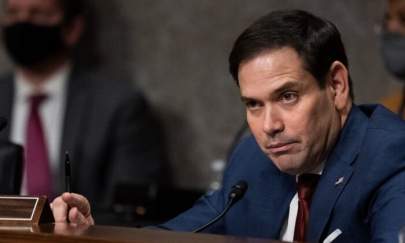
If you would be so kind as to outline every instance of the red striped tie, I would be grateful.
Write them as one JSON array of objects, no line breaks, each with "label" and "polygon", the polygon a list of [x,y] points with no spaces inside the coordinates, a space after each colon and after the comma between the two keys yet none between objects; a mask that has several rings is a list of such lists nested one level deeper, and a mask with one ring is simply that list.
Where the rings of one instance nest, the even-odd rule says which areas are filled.
[{"label": "red striped tie", "polygon": [[312,196],[315,190],[318,181],[320,176],[315,174],[303,174],[298,177],[297,189],[299,202],[298,200],[298,210],[295,228],[294,237],[294,241],[305,241],[307,227],[309,219],[309,213]]},{"label": "red striped tie", "polygon": [[46,144],[46,141],[41,120],[39,113],[39,108],[42,102],[46,99],[46,95],[37,95],[30,97],[30,109],[28,119],[26,134],[26,140],[25,155],[26,161],[25,165],[27,180],[27,188],[28,194],[33,196],[44,195],[51,196],[52,189],[51,180],[51,174]]}]

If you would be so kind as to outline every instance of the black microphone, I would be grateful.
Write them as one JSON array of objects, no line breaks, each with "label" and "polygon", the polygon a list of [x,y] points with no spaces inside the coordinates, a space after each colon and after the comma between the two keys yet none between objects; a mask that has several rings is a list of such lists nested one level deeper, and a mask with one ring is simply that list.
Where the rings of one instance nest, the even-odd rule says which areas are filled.
[{"label": "black microphone", "polygon": [[238,183],[233,186],[229,194],[228,195],[228,202],[225,207],[223,211],[217,216],[206,224],[192,231],[193,233],[197,233],[202,231],[208,227],[212,225],[221,219],[228,211],[231,207],[233,205],[243,197],[248,188],[248,185],[246,181],[242,180],[241,179]]},{"label": "black microphone", "polygon": [[8,123],[6,118],[0,117],[0,131],[1,131],[6,127]]}]

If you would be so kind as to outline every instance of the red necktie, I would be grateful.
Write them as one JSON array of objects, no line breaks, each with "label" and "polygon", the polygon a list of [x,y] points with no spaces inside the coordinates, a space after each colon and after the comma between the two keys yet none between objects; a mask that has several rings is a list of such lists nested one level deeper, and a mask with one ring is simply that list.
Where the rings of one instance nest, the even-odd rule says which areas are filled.
[{"label": "red necktie", "polygon": [[298,177],[297,189],[299,202],[298,200],[298,210],[295,228],[294,235],[294,241],[305,241],[306,232],[309,219],[309,213],[311,201],[312,196],[314,192],[318,181],[320,176],[315,174],[303,174]]},{"label": "red necktie", "polygon": [[26,161],[25,165],[27,180],[27,188],[28,194],[33,196],[44,195],[51,196],[52,189],[51,188],[51,175],[46,143],[42,124],[39,112],[39,108],[42,102],[46,99],[46,95],[36,95],[31,97],[30,98],[30,109],[27,122],[25,154]]}]

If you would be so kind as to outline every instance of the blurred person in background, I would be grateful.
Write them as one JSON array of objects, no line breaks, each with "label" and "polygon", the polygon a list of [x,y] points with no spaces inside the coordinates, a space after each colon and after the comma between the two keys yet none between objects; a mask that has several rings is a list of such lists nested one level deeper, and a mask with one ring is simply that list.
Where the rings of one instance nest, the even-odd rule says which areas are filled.
[{"label": "blurred person in background", "polygon": [[[387,0],[387,8],[382,25],[381,40],[381,52],[384,63],[387,70],[391,74],[401,83],[405,83],[405,0]],[[383,99],[382,102],[385,106],[394,112],[398,113],[403,118],[405,118],[405,85],[403,85],[401,90]]]},{"label": "blurred person in background", "polygon": [[64,169],[65,151],[69,151],[72,167],[72,191],[84,194],[94,203],[97,217],[97,209],[111,209],[117,189],[122,186],[128,188],[147,188],[157,183],[162,162],[165,158],[162,146],[162,137],[144,96],[128,82],[103,78],[81,66],[74,60],[73,55],[86,29],[86,15],[83,1],[75,0],[3,0],[2,31],[3,43],[8,55],[14,64],[14,70],[0,78],[0,115],[11,121],[8,127],[2,134],[3,138],[24,146],[25,152],[25,159],[22,183],[20,195],[47,195],[50,199],[64,191]]}]

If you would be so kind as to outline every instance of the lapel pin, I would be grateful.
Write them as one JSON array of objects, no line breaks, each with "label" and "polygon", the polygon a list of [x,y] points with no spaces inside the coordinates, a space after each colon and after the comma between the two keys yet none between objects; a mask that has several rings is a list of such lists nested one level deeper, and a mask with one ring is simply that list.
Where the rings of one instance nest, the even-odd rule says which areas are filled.
[{"label": "lapel pin", "polygon": [[335,183],[335,187],[336,186],[344,182],[344,177],[341,177],[337,179]]}]

